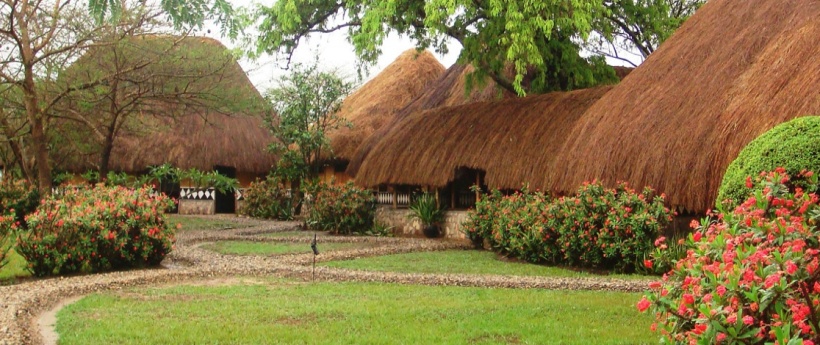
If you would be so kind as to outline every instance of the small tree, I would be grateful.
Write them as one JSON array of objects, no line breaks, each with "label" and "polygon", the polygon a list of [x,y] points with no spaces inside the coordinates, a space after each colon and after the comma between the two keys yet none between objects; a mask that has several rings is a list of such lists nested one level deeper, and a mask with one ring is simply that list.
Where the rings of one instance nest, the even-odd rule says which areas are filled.
[{"label": "small tree", "polygon": [[280,78],[278,87],[269,91],[266,96],[278,118],[268,118],[268,125],[277,141],[269,145],[269,149],[281,157],[276,170],[278,176],[290,181],[294,191],[298,190],[303,180],[318,173],[319,167],[317,163],[323,152],[330,153],[330,147],[327,132],[349,123],[338,115],[343,100],[352,90],[355,85],[341,77],[334,71],[321,71],[316,60],[310,65],[295,64],[291,73]]}]

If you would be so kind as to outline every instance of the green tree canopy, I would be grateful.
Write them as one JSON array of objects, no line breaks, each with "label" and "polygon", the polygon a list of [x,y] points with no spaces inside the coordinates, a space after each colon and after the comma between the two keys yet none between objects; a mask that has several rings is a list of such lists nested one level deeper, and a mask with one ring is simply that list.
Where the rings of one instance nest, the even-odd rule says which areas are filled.
[{"label": "green tree canopy", "polygon": [[[619,37],[642,49],[652,49],[679,25],[679,21],[657,22],[676,12],[675,3],[689,3],[697,0],[548,0],[542,1],[406,0],[384,1],[278,0],[270,6],[260,6],[258,52],[281,53],[290,57],[303,40],[312,34],[346,30],[359,58],[365,63],[373,63],[381,53],[380,48],[388,34],[392,32],[412,38],[421,49],[431,47],[440,52],[446,52],[449,38],[458,41],[463,47],[459,62],[473,64],[479,73],[492,77],[498,84],[519,94],[581,88],[613,80],[614,74],[604,63],[602,55],[583,57],[582,48],[591,33],[596,32],[606,41],[618,41]],[[641,31],[634,39],[627,38],[634,28]],[[683,11],[687,17],[692,11]],[[620,26],[615,19],[625,23]]]}]

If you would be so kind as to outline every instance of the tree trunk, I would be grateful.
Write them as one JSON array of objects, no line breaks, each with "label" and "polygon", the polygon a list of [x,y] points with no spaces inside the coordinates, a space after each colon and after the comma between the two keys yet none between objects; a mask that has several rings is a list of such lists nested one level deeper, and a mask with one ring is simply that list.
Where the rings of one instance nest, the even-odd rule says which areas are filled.
[{"label": "tree trunk", "polygon": [[42,119],[37,116],[33,116],[34,118],[31,122],[32,142],[36,164],[37,164],[38,188],[41,194],[46,195],[50,194],[52,181],[47,142]]},{"label": "tree trunk", "polygon": [[7,119],[4,117],[0,119],[0,123],[3,127],[4,133],[9,140],[9,144],[10,146],[16,161],[19,165],[23,174],[23,177],[30,183],[34,183],[35,179],[26,162],[26,158],[21,147],[20,143],[13,139],[17,134],[12,132],[11,127]]}]

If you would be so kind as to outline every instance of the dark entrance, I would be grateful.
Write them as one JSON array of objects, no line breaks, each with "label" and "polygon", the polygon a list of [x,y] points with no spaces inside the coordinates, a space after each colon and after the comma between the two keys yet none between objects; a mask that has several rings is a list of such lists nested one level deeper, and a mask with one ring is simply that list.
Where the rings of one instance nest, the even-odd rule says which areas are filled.
[{"label": "dark entrance", "polygon": [[484,183],[485,171],[461,167],[455,170],[455,177],[453,181],[449,183],[446,187],[440,191],[440,195],[441,205],[450,209],[467,209],[475,206],[476,200],[476,195],[475,191],[471,190],[472,186],[479,185],[482,192],[487,192],[487,187]]},{"label": "dark entrance", "polygon": [[[225,193],[219,192],[221,191],[216,191],[215,208],[216,213],[235,213],[236,209],[236,199],[234,191],[228,191]],[[236,178],[236,169],[231,167],[219,166],[215,166],[214,169],[216,172],[224,176],[232,178]]]}]

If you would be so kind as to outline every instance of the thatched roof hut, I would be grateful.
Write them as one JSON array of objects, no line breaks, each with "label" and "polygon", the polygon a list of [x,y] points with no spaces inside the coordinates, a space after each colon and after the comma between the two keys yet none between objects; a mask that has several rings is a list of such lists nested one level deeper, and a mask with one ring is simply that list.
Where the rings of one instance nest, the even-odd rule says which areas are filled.
[{"label": "thatched roof hut", "polygon": [[[145,97],[126,101],[137,102],[129,119],[115,139],[109,165],[110,171],[139,172],[150,166],[168,163],[183,169],[195,168],[206,171],[218,166],[231,167],[242,173],[266,174],[276,162],[276,157],[265,151],[266,145],[275,139],[263,126],[264,100],[226,47],[216,40],[204,37],[142,36],[129,39],[116,46],[105,46],[90,51],[69,67],[60,80],[68,83],[99,79],[119,69],[145,65],[124,76],[119,80],[155,80],[123,89],[131,93],[143,92]],[[57,154],[74,158],[57,165],[61,169],[77,172],[96,169],[100,153],[93,139],[86,147],[86,152],[77,151]],[[110,101],[91,103],[86,99],[68,99],[63,106],[77,112],[99,112],[91,114],[102,119],[111,116],[107,111]]]},{"label": "thatched roof hut", "polygon": [[467,92],[468,75],[474,71],[473,66],[456,64],[450,67],[436,80],[414,99],[402,108],[392,117],[388,123],[368,137],[359,147],[358,151],[353,155],[346,172],[352,176],[357,174],[361,164],[373,148],[388,132],[394,123],[413,113],[438,107],[462,105],[475,102],[496,100],[516,97],[515,94],[499,87],[489,78],[472,86],[471,90]]},{"label": "thatched roof hut", "polygon": [[393,62],[372,79],[362,86],[345,100],[338,115],[350,122],[353,127],[342,127],[328,133],[333,153],[333,160],[345,162],[350,160],[364,140],[389,121],[397,112],[414,99],[422,92],[444,72],[444,66],[428,51],[418,51],[413,48],[404,52]]},{"label": "thatched roof hut", "polygon": [[365,186],[374,186],[382,184],[404,184],[442,187],[453,181],[457,169],[464,168],[486,171],[484,183],[491,188],[517,189],[527,182],[531,188],[543,188],[551,183],[545,179],[546,172],[553,169],[553,159],[565,140],[566,136],[586,110],[613,87],[605,86],[591,89],[561,92],[495,101],[473,103],[450,107],[441,107],[413,113],[397,121],[374,147],[362,164],[356,176],[356,183]]},{"label": "thatched roof hut", "polygon": [[671,205],[693,211],[703,211],[713,206],[722,177],[728,165],[746,144],[775,125],[796,117],[820,113],[820,0],[714,0],[708,2],[640,66],[589,110],[570,134],[556,161],[557,168],[550,173],[554,192],[570,192],[584,181],[597,178],[608,183],[623,180],[637,186],[650,185],[667,194]]}]

